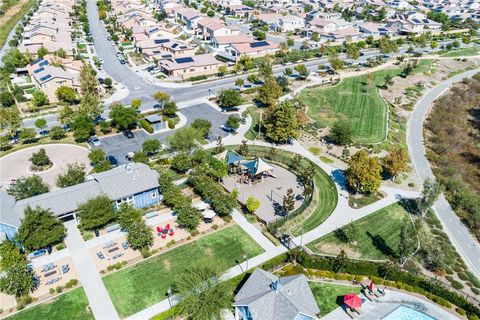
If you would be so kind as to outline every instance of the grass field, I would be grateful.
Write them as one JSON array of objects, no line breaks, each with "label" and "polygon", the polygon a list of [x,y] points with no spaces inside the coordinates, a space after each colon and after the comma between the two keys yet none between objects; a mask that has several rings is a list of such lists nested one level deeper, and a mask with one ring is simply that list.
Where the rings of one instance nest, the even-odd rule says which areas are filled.
[{"label": "grass field", "polygon": [[342,304],[342,299],[344,294],[354,293],[359,294],[361,289],[358,285],[357,287],[343,285],[315,282],[308,282],[317,303],[320,309],[320,316],[324,316],[338,307]]},{"label": "grass field", "polygon": [[21,6],[17,12],[11,16],[9,20],[4,23],[3,22],[0,26],[0,47],[3,47],[10,32],[26,13],[33,5],[36,1],[37,0],[29,0]]},{"label": "grass field", "polygon": [[423,60],[418,60],[418,63],[415,69],[414,68],[414,73],[419,73],[430,72],[433,61],[432,59],[421,59]]},{"label": "grass field", "polygon": [[397,256],[397,249],[400,238],[399,236],[404,217],[408,214],[400,204],[393,204],[355,222],[359,232],[356,245],[348,244],[343,243],[333,232],[323,237],[308,245],[311,250],[317,253],[332,254],[336,256],[342,247],[349,256],[367,259],[376,259],[381,260]]},{"label": "grass field", "polygon": [[[281,229],[286,231],[292,227],[292,233],[295,235],[312,230],[323,222],[328,218],[335,208],[337,203],[338,197],[334,183],[327,173],[320,168],[316,166],[314,178],[316,192],[314,194],[310,204],[303,213],[288,220]],[[294,156],[292,153],[277,149],[276,155],[273,161],[284,165],[288,165]],[[259,146],[249,146],[249,152],[251,156],[268,158],[270,148]],[[309,162],[304,158],[300,163],[299,170],[307,166]],[[231,146],[232,149],[238,149],[239,146]]]},{"label": "grass field", "polygon": [[216,266],[221,270],[226,270],[236,264],[237,259],[242,261],[245,252],[250,258],[259,254],[263,251],[239,226],[232,226],[209,235],[133,266],[104,277],[103,280],[114,304],[121,317],[125,317],[133,314],[153,304],[166,299],[166,290],[173,284],[176,275],[180,274],[187,266],[197,263],[210,263]]},{"label": "grass field", "polygon": [[353,136],[355,142],[362,143],[375,143],[383,141],[386,137],[387,107],[385,103],[381,98],[378,92],[378,86],[383,85],[385,75],[389,74],[394,76],[398,74],[399,70],[382,70],[370,74],[347,78],[334,86],[326,88],[315,88],[303,90],[300,96],[301,101],[308,106],[308,116],[314,120],[325,124],[329,126],[339,119],[344,119],[350,123],[354,132]]},{"label": "grass field", "polygon": [[94,319],[93,315],[88,308],[88,301],[83,289],[84,288],[78,288],[64,294],[52,301],[44,303],[34,307],[25,310],[12,316],[7,318],[9,320],[31,320],[46,319],[53,320],[76,319],[88,320],[89,319]]},{"label": "grass field", "polygon": [[476,47],[467,47],[469,48],[464,48],[448,52],[440,56],[445,57],[453,57],[466,56],[470,56],[479,55],[480,53],[480,49]]}]

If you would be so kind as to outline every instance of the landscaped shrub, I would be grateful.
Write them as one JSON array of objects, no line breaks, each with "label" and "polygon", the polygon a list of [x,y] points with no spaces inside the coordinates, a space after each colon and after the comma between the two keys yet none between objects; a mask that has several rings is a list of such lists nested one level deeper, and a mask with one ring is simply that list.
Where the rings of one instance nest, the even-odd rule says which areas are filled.
[{"label": "landscaped shrub", "polygon": [[140,119],[140,121],[139,121],[142,128],[148,132],[148,133],[153,134],[154,132],[154,130],[150,123],[144,119]]},{"label": "landscaped shrub", "polygon": [[199,75],[201,76],[196,76],[188,78],[187,81],[193,81],[191,82],[203,80],[207,79],[207,76],[205,75]]},{"label": "landscaped shrub", "polygon": [[456,308],[456,312],[461,315],[466,315],[466,311],[461,308]]}]

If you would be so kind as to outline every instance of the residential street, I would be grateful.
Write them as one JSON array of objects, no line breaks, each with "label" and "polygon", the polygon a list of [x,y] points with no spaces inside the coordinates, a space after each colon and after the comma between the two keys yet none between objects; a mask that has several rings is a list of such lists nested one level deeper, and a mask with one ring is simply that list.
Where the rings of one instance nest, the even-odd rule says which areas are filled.
[{"label": "residential street", "polygon": [[[428,112],[434,101],[454,84],[460,81],[464,78],[469,77],[480,71],[480,69],[476,69],[458,75],[446,80],[432,89],[419,100],[408,121],[407,140],[411,159],[419,177],[422,181],[428,178],[435,179],[425,154],[426,153],[423,138],[423,123]],[[480,276],[480,247],[478,243],[452,209],[443,194],[432,207],[442,223],[444,229],[455,247],[460,254],[467,265],[479,278]]]}]

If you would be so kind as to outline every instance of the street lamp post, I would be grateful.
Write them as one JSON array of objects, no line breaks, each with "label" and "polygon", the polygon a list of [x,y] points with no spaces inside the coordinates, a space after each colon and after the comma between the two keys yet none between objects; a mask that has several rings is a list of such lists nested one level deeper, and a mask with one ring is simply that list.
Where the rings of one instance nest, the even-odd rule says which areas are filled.
[{"label": "street lamp post", "polygon": [[171,299],[172,289],[169,287],[167,290],[167,295],[170,308],[172,308],[172,304]]},{"label": "street lamp post", "polygon": [[245,259],[246,263],[246,268],[245,272],[249,271],[248,270],[248,255],[246,254],[244,254],[243,257]]}]

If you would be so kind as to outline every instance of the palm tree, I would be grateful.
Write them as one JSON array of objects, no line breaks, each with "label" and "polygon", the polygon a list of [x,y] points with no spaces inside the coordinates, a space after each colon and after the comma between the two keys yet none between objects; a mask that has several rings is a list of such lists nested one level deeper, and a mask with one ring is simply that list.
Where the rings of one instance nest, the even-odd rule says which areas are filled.
[{"label": "palm tree", "polygon": [[216,268],[207,264],[190,266],[181,274],[177,278],[174,284],[174,290],[179,300],[177,308],[179,314],[187,317],[191,320],[199,320],[222,319],[222,311],[231,306],[232,300],[232,292],[225,283],[220,281],[220,274]]}]

